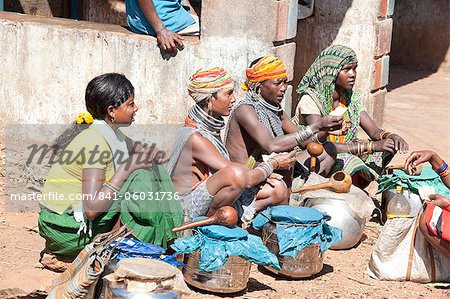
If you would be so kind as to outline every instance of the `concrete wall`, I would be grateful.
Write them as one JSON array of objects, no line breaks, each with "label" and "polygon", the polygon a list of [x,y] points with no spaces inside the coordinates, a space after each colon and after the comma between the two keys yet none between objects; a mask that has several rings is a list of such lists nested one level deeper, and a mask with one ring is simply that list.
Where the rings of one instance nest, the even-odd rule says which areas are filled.
[{"label": "concrete wall", "polygon": [[333,44],[342,44],[350,46],[355,50],[359,61],[356,87],[361,93],[366,109],[378,124],[381,124],[384,105],[385,87],[388,83],[389,61],[389,55],[392,33],[392,21],[390,17],[393,12],[394,0],[378,0],[374,1],[360,0],[323,0],[316,1],[314,15],[309,18],[298,21],[297,36],[295,40],[297,45],[294,86],[298,85],[306,71],[319,53],[327,47]]},{"label": "concrete wall", "polygon": [[449,49],[450,41],[450,2],[447,0],[424,0],[418,1],[396,0],[396,10],[393,17],[394,21],[393,40],[391,58],[392,64],[399,65],[414,69],[421,69],[435,71],[440,67],[450,71],[450,53]]},{"label": "concrete wall", "polygon": [[[174,123],[182,120],[191,102],[185,99],[187,81],[190,75],[201,67],[219,65],[231,71],[241,83],[244,78],[244,70],[256,57],[273,53],[287,63],[289,80],[295,88],[306,70],[319,52],[333,43],[344,43],[354,48],[360,60],[357,88],[361,90],[367,109],[377,122],[381,122],[389,68],[389,54],[392,26],[393,0],[376,0],[376,4],[363,0],[328,0],[316,1],[315,17],[296,23],[297,0],[204,0],[202,7],[201,38],[186,38],[186,47],[174,57],[163,57],[153,37],[133,34],[121,26],[50,18],[42,18],[9,13],[0,13],[0,52],[5,59],[0,60],[0,95],[2,99],[0,117],[14,123],[68,123],[80,111],[84,110],[83,96],[87,82],[96,75],[112,71],[124,73],[136,86],[136,99],[142,108],[137,117],[137,123]],[[124,24],[123,0],[85,0],[83,14],[86,19],[102,23]],[[289,95],[284,105],[287,111],[293,106]]]},{"label": "concrete wall", "polygon": [[187,38],[184,50],[169,59],[163,59],[153,37],[134,34],[116,25],[31,16],[0,12],[0,52],[5,59],[0,59],[0,117],[4,123],[67,123],[73,120],[77,113],[84,110],[84,92],[88,81],[97,75],[107,72],[119,72],[125,74],[136,87],[136,100],[141,109],[136,118],[138,123],[179,123],[185,118],[187,108],[194,102],[185,99],[187,82],[190,75],[201,67],[219,65],[231,71],[239,81],[243,81],[244,71],[248,64],[257,57],[271,53],[278,55],[286,61],[292,61],[288,66],[289,77],[293,78],[293,67],[295,44],[288,40],[296,35],[289,24],[290,4],[297,1],[253,0],[226,0],[211,0],[203,2],[201,38]]}]

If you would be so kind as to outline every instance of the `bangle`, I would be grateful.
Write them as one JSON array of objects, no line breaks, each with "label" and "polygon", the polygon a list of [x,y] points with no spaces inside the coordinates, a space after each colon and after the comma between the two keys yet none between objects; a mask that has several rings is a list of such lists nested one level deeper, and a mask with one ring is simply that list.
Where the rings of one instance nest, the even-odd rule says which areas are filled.
[{"label": "bangle", "polygon": [[349,144],[348,147],[348,151],[349,153],[358,155],[359,153],[359,143],[352,143],[354,144]]},{"label": "bangle", "polygon": [[448,167],[447,163],[444,162],[442,166],[439,169],[435,170],[436,174],[440,175],[448,169]]},{"label": "bangle", "polygon": [[373,149],[373,141],[369,141],[368,143],[367,150],[368,154],[372,154],[373,152],[372,147]]},{"label": "bangle", "polygon": [[320,144],[323,144],[327,141],[325,140],[326,141],[321,141],[318,136],[318,133],[315,133],[312,137],[311,139],[312,141]]},{"label": "bangle", "polygon": [[445,177],[450,174],[450,168],[447,167],[444,171],[438,174],[441,178]]},{"label": "bangle", "polygon": [[262,162],[264,163],[260,163],[255,169],[257,169],[264,173],[264,180],[266,180],[273,172],[273,167],[270,163],[266,162]]},{"label": "bangle", "polygon": [[104,186],[108,188],[114,192],[117,193],[119,192],[119,188],[118,188],[109,182],[104,182],[103,185]]},{"label": "bangle", "polygon": [[361,156],[363,153],[364,148],[362,147],[364,147],[364,143],[363,142],[359,142],[357,143],[358,147],[358,156]]},{"label": "bangle", "polygon": [[[268,159],[268,162],[272,167],[272,171],[273,173],[273,169],[278,169],[279,167],[279,162],[276,158],[272,157]],[[272,160],[276,161],[277,164],[276,167],[273,167],[271,163],[269,161]]]},{"label": "bangle", "polygon": [[306,126],[304,129],[295,133],[295,138],[298,146],[303,141],[305,141],[311,138],[314,134],[310,126]]},{"label": "bangle", "polygon": [[442,165],[442,167],[441,165],[438,169],[434,169],[433,167],[433,169],[438,175],[447,169],[448,166],[444,160]]},{"label": "bangle", "polygon": [[383,130],[381,134],[380,135],[380,140],[383,139],[388,139],[391,135],[395,134],[387,131],[385,131]]}]

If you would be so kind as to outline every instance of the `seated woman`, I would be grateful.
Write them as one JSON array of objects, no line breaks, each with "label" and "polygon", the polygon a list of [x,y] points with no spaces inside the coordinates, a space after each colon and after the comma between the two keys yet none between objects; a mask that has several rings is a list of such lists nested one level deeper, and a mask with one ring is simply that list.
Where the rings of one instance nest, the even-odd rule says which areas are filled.
[{"label": "seated woman", "polygon": [[[432,201],[427,203],[425,211],[420,217],[419,224],[421,230],[428,241],[434,248],[443,254],[448,258],[450,258],[450,199],[438,194],[433,194],[428,197]],[[445,185],[450,189],[450,169],[448,166],[437,153],[428,150],[424,150],[412,153],[405,163],[405,169],[411,171],[412,168],[426,162],[430,163]]]},{"label": "seated woman", "polygon": [[[169,191],[174,191],[168,175],[164,168],[157,165],[152,165],[148,153],[141,146],[138,151],[132,149],[134,145],[118,128],[131,125],[138,110],[134,100],[134,88],[129,80],[121,74],[111,73],[93,78],[87,86],[85,96],[86,107],[90,114],[80,115],[74,127],[70,128],[70,134],[60,136],[61,157],[70,156],[74,158],[61,159],[51,167],[43,189],[43,199],[40,203],[41,211],[38,219],[39,233],[46,241],[44,265],[47,260],[71,261],[98,234],[110,231],[119,221],[120,212],[127,216],[123,222],[136,229],[134,235],[144,241],[161,244],[177,236],[170,232],[173,227],[179,225],[182,219],[181,206],[175,207],[171,206],[171,219],[167,216],[158,218],[152,222],[147,219],[138,219],[134,216],[137,211],[131,208],[133,201],[128,200],[118,201],[118,195],[137,189],[143,192],[155,192],[159,189],[148,189],[153,187],[151,182],[163,181],[166,185],[170,182]],[[60,200],[51,200],[49,195],[45,201],[46,194],[56,194]],[[81,123],[93,123],[90,127]],[[144,224],[148,224],[147,230],[143,229]],[[164,232],[156,233],[155,228]],[[143,214],[138,217],[153,216]]]},{"label": "seated woman", "polygon": [[253,170],[247,171],[244,166],[230,161],[228,152],[222,141],[220,133],[225,124],[222,116],[228,116],[235,101],[233,93],[235,84],[229,73],[221,68],[200,70],[191,77],[188,89],[190,96],[196,103],[189,109],[185,124],[179,131],[168,166],[169,172],[172,176],[176,190],[180,192],[181,203],[186,214],[186,220],[205,215],[210,216],[216,212],[221,206],[233,205],[244,223],[250,221],[256,212],[261,210],[270,205],[287,204],[287,188],[280,175],[272,172],[277,169],[290,169],[295,161],[295,152],[273,156]]},{"label": "seated woman", "polygon": [[[354,184],[360,187],[366,187],[370,181],[375,180],[392,157],[397,151],[404,152],[408,151],[408,145],[399,135],[385,131],[379,128],[361,106],[361,100],[359,94],[353,90],[356,78],[356,70],[358,63],[355,52],[351,48],[341,45],[334,45],[327,48],[317,57],[304,76],[297,89],[299,101],[293,121],[298,126],[308,125],[327,115],[336,113],[340,115],[345,111],[344,116],[345,125],[341,131],[328,135],[328,140],[334,144],[338,153],[336,161],[332,169],[332,173],[341,170],[348,172],[352,176]],[[359,126],[366,132],[370,140],[357,140]],[[319,133],[323,135],[328,133]]]}]

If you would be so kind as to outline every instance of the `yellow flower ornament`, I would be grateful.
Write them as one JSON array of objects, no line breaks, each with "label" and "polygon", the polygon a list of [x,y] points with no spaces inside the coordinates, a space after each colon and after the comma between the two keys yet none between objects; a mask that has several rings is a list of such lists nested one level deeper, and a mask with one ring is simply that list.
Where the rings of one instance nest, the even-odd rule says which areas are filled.
[{"label": "yellow flower ornament", "polygon": [[78,117],[76,119],[76,123],[79,124],[92,124],[94,120],[92,116],[89,112],[81,112],[83,113],[79,113]]}]

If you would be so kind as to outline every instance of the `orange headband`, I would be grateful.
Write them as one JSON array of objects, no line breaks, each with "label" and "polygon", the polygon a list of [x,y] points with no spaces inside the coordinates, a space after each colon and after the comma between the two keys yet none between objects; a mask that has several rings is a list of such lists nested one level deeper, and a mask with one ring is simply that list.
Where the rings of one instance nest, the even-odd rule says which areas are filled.
[{"label": "orange headband", "polygon": [[255,65],[250,68],[246,69],[246,75],[249,82],[261,82],[270,79],[274,79],[285,78],[287,75],[286,68],[283,62],[274,56],[266,56],[259,60]]}]

